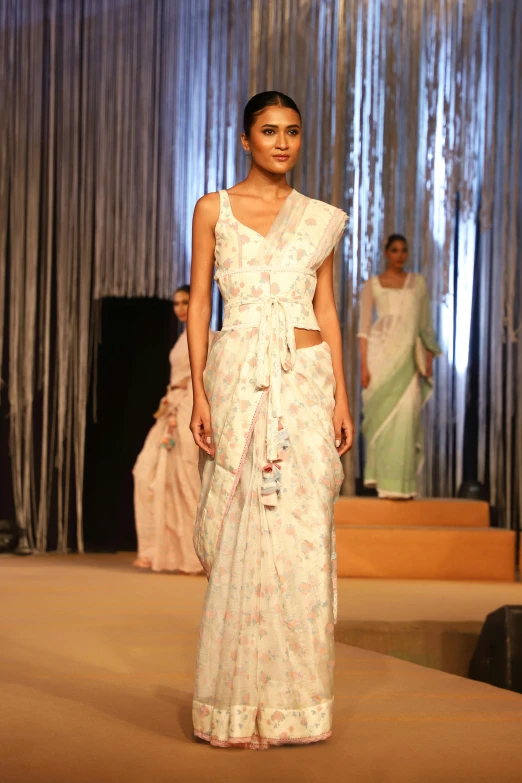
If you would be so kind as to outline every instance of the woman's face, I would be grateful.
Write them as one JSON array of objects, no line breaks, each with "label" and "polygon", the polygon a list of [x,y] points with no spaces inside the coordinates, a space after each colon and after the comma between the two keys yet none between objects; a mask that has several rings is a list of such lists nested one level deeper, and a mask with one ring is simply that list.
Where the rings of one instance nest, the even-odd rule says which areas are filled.
[{"label": "woman's face", "polygon": [[184,291],[177,291],[174,295],[173,301],[174,305],[173,309],[176,316],[180,322],[185,323],[187,320],[188,312],[189,294]]},{"label": "woman's face", "polygon": [[385,254],[388,263],[388,267],[396,271],[402,271],[405,264],[406,264],[408,257],[408,247],[402,240],[396,240],[385,250]]},{"label": "woman's face", "polygon": [[278,106],[267,108],[256,116],[248,138],[243,132],[242,137],[243,148],[252,155],[252,159],[256,166],[267,172],[275,174],[285,174],[294,167],[298,159],[301,143],[301,122],[298,114],[295,110]]}]

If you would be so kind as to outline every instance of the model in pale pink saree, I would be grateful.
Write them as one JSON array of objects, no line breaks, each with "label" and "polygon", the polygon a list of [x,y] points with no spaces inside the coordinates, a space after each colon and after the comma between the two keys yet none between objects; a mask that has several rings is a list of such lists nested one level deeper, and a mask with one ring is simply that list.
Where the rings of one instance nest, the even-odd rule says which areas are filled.
[{"label": "model in pale pink saree", "polygon": [[181,571],[185,573],[201,573],[201,566],[194,549],[193,540],[194,524],[201,484],[198,469],[198,449],[194,442],[189,428],[193,399],[186,331],[183,333],[170,353],[171,374],[169,388],[157,415],[157,421],[150,431],[133,469],[136,529],[138,541],[138,559],[136,564],[157,571]]},{"label": "model in pale pink saree", "polygon": [[200,631],[193,710],[195,734],[217,746],[241,745],[256,748],[273,744],[313,742],[330,736],[332,720],[336,576],[333,507],[343,477],[332,425],[335,387],[330,350],[326,342],[296,351],[294,328],[319,330],[313,307],[317,270],[339,240],[347,218],[342,211],[292,191],[266,237],[235,220],[226,191],[220,191],[220,217],[216,226],[216,277],[225,302],[224,327],[213,344],[203,378],[211,410],[216,459],[202,458],[202,489],[193,541],[209,579]]}]

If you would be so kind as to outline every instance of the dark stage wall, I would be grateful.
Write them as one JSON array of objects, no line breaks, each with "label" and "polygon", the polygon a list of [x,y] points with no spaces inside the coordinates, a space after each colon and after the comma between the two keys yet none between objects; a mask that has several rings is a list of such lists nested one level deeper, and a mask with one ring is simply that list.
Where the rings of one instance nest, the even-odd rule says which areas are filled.
[{"label": "dark stage wall", "polygon": [[134,525],[132,468],[149,430],[154,423],[153,415],[169,381],[168,354],[176,339],[178,326],[169,301],[154,299],[110,299],[102,300],[102,342],[99,347],[96,391],[97,395],[97,422],[92,419],[92,397],[90,401],[87,421],[84,496],[84,521],[86,551],[111,549],[136,550],[136,541]]}]

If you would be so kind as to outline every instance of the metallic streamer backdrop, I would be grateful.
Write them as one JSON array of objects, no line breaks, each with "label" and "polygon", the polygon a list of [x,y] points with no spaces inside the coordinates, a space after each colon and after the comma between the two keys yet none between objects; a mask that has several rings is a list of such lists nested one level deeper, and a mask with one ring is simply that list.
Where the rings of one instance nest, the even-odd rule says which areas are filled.
[{"label": "metallic streamer backdrop", "polygon": [[[7,333],[10,438],[16,511],[32,548],[46,549],[51,494],[58,498],[58,549],[67,549],[70,491],[74,493],[78,547],[82,551],[82,486],[85,426],[98,323],[95,304],[104,296],[167,296],[189,276],[191,216],[196,199],[206,192],[231,185],[247,172],[238,140],[242,108],[250,94],[271,87],[291,93],[303,110],[306,151],[292,181],[300,191],[344,207],[352,219],[336,263],[337,295],[344,335],[348,381],[355,413],[359,416],[356,339],[357,299],[362,281],[380,267],[384,235],[396,229],[410,237],[413,269],[424,272],[433,291],[435,321],[446,354],[437,363],[435,400],[427,412],[425,493],[452,496],[461,480],[472,291],[479,290],[478,325],[480,334],[478,463],[480,480],[489,479],[493,502],[504,510],[503,523],[511,526],[520,511],[522,420],[518,403],[522,377],[522,351],[518,337],[522,281],[517,262],[520,244],[519,187],[521,173],[522,5],[515,0],[101,0],[0,0],[0,354]],[[359,467],[357,448],[346,462],[345,492],[352,492]],[[41,408],[42,433],[36,437],[33,421],[34,405]]]}]

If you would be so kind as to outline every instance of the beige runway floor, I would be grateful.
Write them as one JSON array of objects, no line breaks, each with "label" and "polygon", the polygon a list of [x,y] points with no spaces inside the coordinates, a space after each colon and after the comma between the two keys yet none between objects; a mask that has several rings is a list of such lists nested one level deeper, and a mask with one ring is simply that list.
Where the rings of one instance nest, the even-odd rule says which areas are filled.
[{"label": "beige runway floor", "polygon": [[[522,781],[522,696],[370,652],[337,644],[335,731],[330,741],[308,746],[273,748],[266,752],[216,749],[193,741],[191,729],[191,691],[199,618],[205,586],[205,579],[134,572],[128,555],[0,558],[0,681],[0,782],[5,783],[168,783],[188,781],[307,781],[435,782],[497,783]],[[347,580],[340,583],[340,616],[356,619],[407,619],[439,619],[445,608],[455,619],[475,619],[505,603],[522,603],[520,585],[485,585]]]}]

